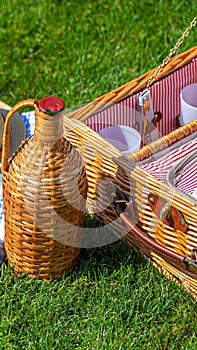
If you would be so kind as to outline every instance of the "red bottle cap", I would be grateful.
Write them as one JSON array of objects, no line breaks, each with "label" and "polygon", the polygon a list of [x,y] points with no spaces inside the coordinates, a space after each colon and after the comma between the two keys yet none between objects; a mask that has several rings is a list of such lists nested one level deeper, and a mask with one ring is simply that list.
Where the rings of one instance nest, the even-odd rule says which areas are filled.
[{"label": "red bottle cap", "polygon": [[65,105],[63,101],[59,98],[51,97],[48,97],[41,99],[38,104],[38,108],[44,113],[51,115],[53,115],[60,112],[61,111],[65,109]]}]

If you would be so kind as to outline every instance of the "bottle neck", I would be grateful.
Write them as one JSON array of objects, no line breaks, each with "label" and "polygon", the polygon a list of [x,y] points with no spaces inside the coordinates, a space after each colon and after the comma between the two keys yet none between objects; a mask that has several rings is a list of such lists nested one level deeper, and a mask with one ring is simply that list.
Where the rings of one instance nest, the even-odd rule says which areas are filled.
[{"label": "bottle neck", "polygon": [[54,143],[60,139],[62,137],[63,133],[63,122],[64,110],[60,111],[61,112],[54,114],[56,115],[50,115],[39,110],[39,109],[36,105],[35,110],[35,130],[34,134],[36,138],[43,142]]}]

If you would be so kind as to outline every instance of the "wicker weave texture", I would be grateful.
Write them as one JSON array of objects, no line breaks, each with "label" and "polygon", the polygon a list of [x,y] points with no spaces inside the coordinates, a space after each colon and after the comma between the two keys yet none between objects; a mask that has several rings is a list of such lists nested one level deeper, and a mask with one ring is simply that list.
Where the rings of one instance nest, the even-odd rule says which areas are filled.
[{"label": "wicker weave texture", "polygon": [[[196,204],[176,191],[173,194],[169,187],[163,184],[151,175],[142,170],[136,163],[136,159],[141,159],[143,155],[136,157],[137,152],[131,159],[121,156],[120,152],[97,134],[76,120],[70,120],[64,117],[65,137],[78,148],[79,153],[82,155],[86,170],[89,187],[87,200],[89,212],[95,214],[107,225],[115,232],[117,239],[124,237],[130,246],[139,251],[146,257],[150,259],[156,267],[160,269],[164,274],[182,285],[196,297],[197,295],[197,280],[196,275],[182,272],[177,268],[168,263],[158,255],[152,251],[144,247],[143,243],[135,240],[131,231],[129,232],[122,223],[112,205],[104,206],[109,199],[106,193],[106,182],[111,181],[125,193],[129,194],[133,198],[135,205],[136,224],[149,236],[153,238],[156,242],[169,249],[180,254],[181,256],[191,258],[191,250],[197,243]],[[148,204],[148,196],[150,193],[158,196],[175,208],[180,211],[188,224],[188,228],[186,232],[175,229],[165,224],[157,217]],[[197,130],[197,122],[196,121],[175,131],[168,135],[168,143],[172,144]],[[151,154],[166,146],[166,136],[152,144]],[[147,152],[145,146],[143,152]]]}]

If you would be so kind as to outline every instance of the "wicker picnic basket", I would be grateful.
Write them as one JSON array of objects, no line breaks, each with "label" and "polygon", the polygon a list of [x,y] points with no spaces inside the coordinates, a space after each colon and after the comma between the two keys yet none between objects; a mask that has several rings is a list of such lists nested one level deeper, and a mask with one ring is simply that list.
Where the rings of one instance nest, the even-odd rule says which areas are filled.
[{"label": "wicker picnic basket", "polygon": [[[153,70],[115,90],[100,97],[88,105],[67,114],[64,118],[64,137],[76,148],[84,163],[88,185],[88,189],[82,186],[82,191],[84,198],[87,190],[86,210],[92,215],[97,217],[104,224],[94,242],[97,230],[86,230],[82,237],[81,246],[86,247],[97,246],[113,242],[118,239],[126,239],[130,246],[152,261],[154,265],[170,278],[181,284],[196,297],[197,293],[197,260],[196,256],[197,240],[196,201],[185,193],[164,183],[147,170],[153,161],[159,161],[163,155],[185,145],[196,137],[197,131],[197,120],[185,126],[177,128],[179,120],[180,110],[179,94],[182,88],[187,85],[197,82],[197,46],[177,56],[165,60],[162,65]],[[104,127],[121,124],[137,128],[141,132],[144,145],[139,151],[128,157],[123,156],[121,152],[101,137],[98,133]],[[29,221],[24,210],[24,219],[21,223],[21,227],[25,229],[24,242],[17,237],[18,243],[14,257],[20,256],[20,268],[23,264],[22,255],[28,251],[26,262],[28,268],[24,272],[32,273],[31,264],[40,265],[44,259],[44,265],[49,259],[48,241],[43,249],[48,253],[41,255],[43,235],[34,236],[29,229]],[[150,123],[146,120],[143,107],[138,113],[138,104],[139,98],[148,85],[154,113],[154,120]],[[21,194],[10,189],[8,197],[4,196],[4,202],[13,203]],[[6,156],[3,179],[5,188],[9,176],[8,167],[9,163]],[[161,136],[157,141],[150,141],[156,130]],[[15,241],[10,241],[9,248],[5,238],[8,249],[7,256],[12,251]],[[55,275],[59,270],[57,262],[53,260],[53,271]],[[56,243],[49,240],[49,250],[53,249]],[[58,259],[62,255],[66,256],[68,250],[57,254]],[[190,29],[196,24],[196,18],[191,24]],[[83,183],[85,183],[84,175],[80,173]],[[184,38],[190,32],[186,31]],[[171,53],[175,52],[177,45]],[[33,249],[37,246],[39,251]],[[38,252],[40,257],[36,260]]]},{"label": "wicker picnic basket", "polygon": [[[80,249],[81,234],[87,189],[87,182],[85,169],[81,157],[73,145],[63,137],[63,127],[64,105],[62,100],[50,97],[42,99],[38,104],[35,100],[27,100],[19,103],[13,107],[7,116],[4,129],[2,161],[2,175],[5,225],[5,250],[9,262],[16,274],[26,273],[31,277],[37,277],[46,279],[60,277],[66,270],[70,270],[76,265]],[[10,121],[16,111],[28,106],[35,107],[35,131],[32,137],[24,141],[12,157],[8,159],[10,148]]]},{"label": "wicker picnic basket", "polygon": [[[165,155],[175,150],[184,148],[189,142],[195,140],[197,133],[197,120],[181,127],[179,126],[180,104],[179,99],[182,88],[188,84],[197,83],[197,46],[173,58],[171,57],[157,68],[113,91],[102,96],[86,106],[67,114],[64,119],[65,133],[67,139],[76,146],[84,161],[88,180],[88,190],[87,203],[88,211],[102,220],[106,226],[114,232],[116,239],[122,238],[126,239],[130,246],[139,251],[167,276],[183,286],[197,298],[197,222],[196,217],[197,203],[196,199],[182,191],[163,182],[147,170],[148,166]],[[142,122],[141,132],[145,134],[143,109],[140,123],[136,111],[139,97],[147,87],[147,82],[152,102],[155,119],[152,124],[156,125],[161,137],[157,140],[143,146],[139,151],[128,157],[123,156],[117,149],[101,137],[98,133],[102,128],[111,125],[126,125],[134,127]],[[190,26],[193,27],[196,23],[196,17]],[[145,141],[147,141],[147,135],[142,135]]]}]

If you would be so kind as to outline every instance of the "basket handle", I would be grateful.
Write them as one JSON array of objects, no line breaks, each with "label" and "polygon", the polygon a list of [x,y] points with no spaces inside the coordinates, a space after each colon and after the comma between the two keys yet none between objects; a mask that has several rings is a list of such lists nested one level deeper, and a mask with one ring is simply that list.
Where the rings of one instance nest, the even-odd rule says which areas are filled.
[{"label": "basket handle", "polygon": [[7,171],[8,167],[8,160],[10,148],[10,122],[15,113],[21,109],[27,107],[31,107],[35,105],[36,101],[37,100],[31,99],[27,99],[16,104],[9,112],[7,116],[5,121],[3,137],[2,148],[2,172],[3,172]]}]

